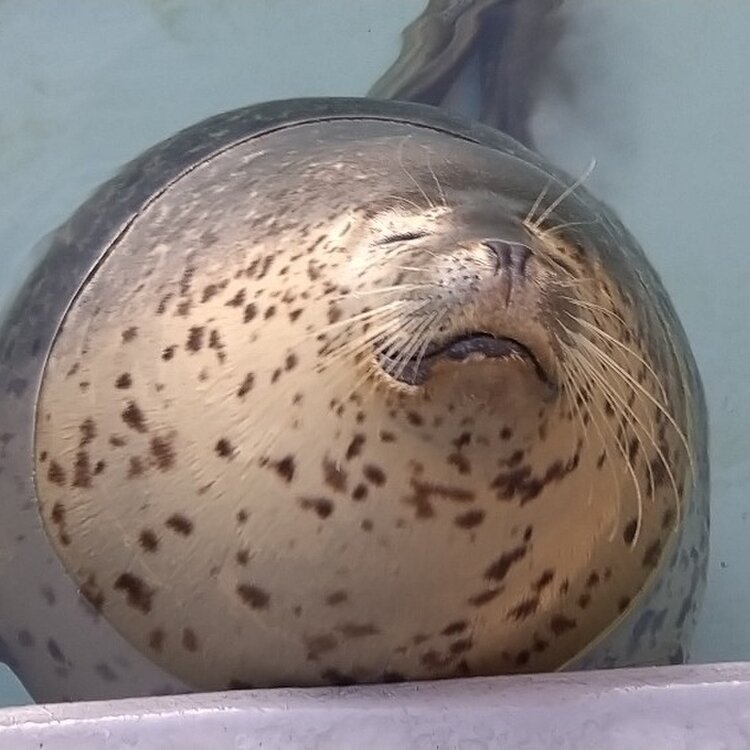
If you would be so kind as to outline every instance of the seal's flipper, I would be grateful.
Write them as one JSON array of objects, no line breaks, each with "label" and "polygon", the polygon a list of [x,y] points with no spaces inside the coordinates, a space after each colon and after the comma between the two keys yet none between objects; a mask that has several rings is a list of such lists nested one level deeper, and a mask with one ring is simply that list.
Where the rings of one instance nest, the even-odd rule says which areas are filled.
[{"label": "seal's flipper", "polygon": [[517,0],[430,0],[424,12],[404,30],[402,49],[398,59],[367,93],[370,97],[406,100],[439,106],[502,130],[528,146],[533,146],[528,123],[539,81],[549,63],[563,30],[563,14],[559,12],[561,0],[536,0],[532,2]]}]

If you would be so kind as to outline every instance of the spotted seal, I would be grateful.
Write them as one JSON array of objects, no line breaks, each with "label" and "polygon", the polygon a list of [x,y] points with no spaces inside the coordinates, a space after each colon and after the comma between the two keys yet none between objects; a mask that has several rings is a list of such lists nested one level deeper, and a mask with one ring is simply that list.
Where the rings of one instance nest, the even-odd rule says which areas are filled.
[{"label": "spotted seal", "polygon": [[198,123],[148,151],[93,195],[52,238],[47,255],[20,294],[0,333],[0,411],[4,415],[0,477],[4,615],[0,627],[6,657],[38,699],[105,697],[182,690],[391,681],[677,661],[683,659],[704,585],[708,516],[707,428],[702,388],[688,342],[660,281],[638,245],[608,208],[572,179],[505,135],[423,105],[355,99],[315,99],[255,105]]}]

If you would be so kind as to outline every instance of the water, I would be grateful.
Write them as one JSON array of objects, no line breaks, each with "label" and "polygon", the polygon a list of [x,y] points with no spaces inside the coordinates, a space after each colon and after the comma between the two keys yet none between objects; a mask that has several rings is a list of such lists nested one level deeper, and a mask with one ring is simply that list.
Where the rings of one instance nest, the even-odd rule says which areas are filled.
[{"label": "water", "polygon": [[[711,566],[708,592],[693,651],[695,662],[750,659],[750,584],[746,573],[750,506],[745,491],[750,479],[747,430],[750,419],[750,330],[747,320],[750,265],[745,253],[744,210],[748,195],[750,112],[750,63],[744,31],[750,27],[750,6],[743,0],[672,0],[613,3],[608,0],[573,0],[569,27],[556,54],[555,74],[546,79],[531,126],[537,147],[560,166],[579,174],[594,156],[598,164],[588,183],[592,190],[615,207],[662,275],[691,340],[705,382],[712,424],[713,517]],[[424,2],[375,0],[257,0],[250,2],[191,3],[178,1],[8,0],[0,4],[0,244],[4,266],[0,276],[0,304],[35,260],[30,249],[120,164],[172,132],[216,112],[267,99],[321,95],[363,95],[398,54],[400,30],[422,11]]]}]

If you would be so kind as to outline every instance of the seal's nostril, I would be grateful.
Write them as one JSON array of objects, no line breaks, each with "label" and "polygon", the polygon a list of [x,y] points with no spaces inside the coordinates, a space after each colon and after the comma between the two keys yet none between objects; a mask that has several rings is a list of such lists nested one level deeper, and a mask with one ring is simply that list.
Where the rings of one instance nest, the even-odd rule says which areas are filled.
[{"label": "seal's nostril", "polygon": [[495,261],[495,273],[497,274],[503,271],[509,272],[514,275],[521,277],[525,277],[528,260],[531,255],[531,251],[526,246],[518,244],[514,244],[501,240],[486,240],[482,244],[489,249]]},{"label": "seal's nostril", "polygon": [[511,248],[511,256],[515,265],[516,273],[520,276],[525,276],[528,260],[532,254],[528,247],[521,245],[513,245]]}]

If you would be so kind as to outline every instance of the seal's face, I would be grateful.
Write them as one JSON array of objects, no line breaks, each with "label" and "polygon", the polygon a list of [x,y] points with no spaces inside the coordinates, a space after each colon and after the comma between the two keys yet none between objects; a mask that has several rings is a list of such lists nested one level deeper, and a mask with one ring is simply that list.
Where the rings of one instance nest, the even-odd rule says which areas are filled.
[{"label": "seal's face", "polygon": [[395,208],[376,216],[369,250],[374,264],[379,261],[391,270],[382,282],[390,291],[377,300],[384,305],[395,303],[391,317],[399,322],[374,343],[376,364],[385,375],[402,384],[418,387],[432,386],[459,367],[466,376],[466,364],[494,360],[499,366],[494,388],[496,397],[508,396],[499,387],[500,372],[517,372],[518,378],[529,379],[529,369],[551,393],[557,388],[556,357],[560,354],[556,343],[561,331],[557,322],[566,305],[558,273],[539,259],[536,241],[504,197],[470,193],[458,196],[442,196],[446,204],[416,215]]},{"label": "seal's face", "polygon": [[89,601],[134,645],[171,672],[200,687],[366,681],[557,668],[592,642],[626,611],[657,567],[678,519],[689,467],[681,442],[689,411],[681,391],[678,356],[667,344],[671,329],[631,261],[635,252],[583,199],[556,183],[549,200],[542,200],[552,178],[528,159],[399,122],[341,121],[290,127],[235,146],[190,169],[135,217],[84,285],[54,343],[39,400],[36,450],[38,493],[50,539]]}]

